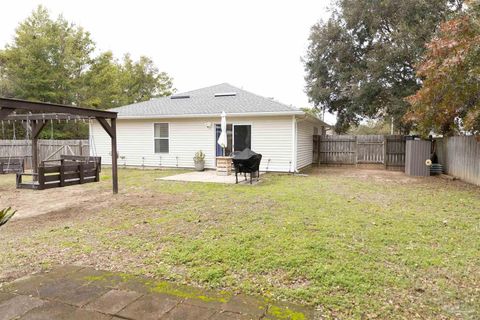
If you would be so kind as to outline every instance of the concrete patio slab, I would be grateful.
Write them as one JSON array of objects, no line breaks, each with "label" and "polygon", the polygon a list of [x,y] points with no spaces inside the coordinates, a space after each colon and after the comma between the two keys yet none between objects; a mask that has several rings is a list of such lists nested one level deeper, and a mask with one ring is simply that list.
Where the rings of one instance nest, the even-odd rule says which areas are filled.
[{"label": "concrete patio slab", "polygon": [[50,272],[31,275],[9,283],[2,283],[0,295],[0,320],[9,320],[18,319],[22,320],[65,319],[106,320],[120,319],[141,320],[159,319],[164,320],[178,319],[185,320],[228,320],[291,319],[302,320],[313,319],[310,309],[301,306],[277,304],[262,298],[230,293],[225,291],[211,291],[126,274],[92,269],[65,266],[55,268]]},{"label": "concrete patio slab", "polygon": [[[226,176],[217,175],[216,171],[212,170],[204,170],[206,171],[198,172],[194,171],[160,178],[155,179],[158,180],[172,181],[195,182],[220,183],[225,184],[235,184],[236,182],[235,175],[233,174]],[[239,184],[250,184],[250,178],[248,174],[246,181],[243,175],[238,175]],[[255,177],[252,184],[256,184],[261,181],[261,176],[265,174],[265,172],[260,172],[260,181],[257,182],[257,180]]]}]

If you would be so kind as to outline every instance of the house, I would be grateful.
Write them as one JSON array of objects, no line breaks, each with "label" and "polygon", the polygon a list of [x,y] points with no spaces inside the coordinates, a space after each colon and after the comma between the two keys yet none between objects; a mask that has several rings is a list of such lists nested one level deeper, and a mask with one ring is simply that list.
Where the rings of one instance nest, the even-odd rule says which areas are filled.
[{"label": "house", "polygon": [[[323,134],[329,126],[317,118],[295,108],[249,92],[226,83],[213,86],[116,108],[110,111],[118,112],[117,130],[119,165],[134,166],[169,167],[194,168],[193,156],[200,149],[206,154],[205,167],[214,169],[216,165],[216,156],[222,155],[223,151],[217,142],[220,132],[221,112],[225,111],[227,115],[228,146],[225,154],[248,148],[263,155],[261,170],[266,171],[293,172],[312,164],[313,134]],[[110,146],[110,139],[97,122],[90,125],[91,155],[102,156],[104,163],[109,164]]]}]

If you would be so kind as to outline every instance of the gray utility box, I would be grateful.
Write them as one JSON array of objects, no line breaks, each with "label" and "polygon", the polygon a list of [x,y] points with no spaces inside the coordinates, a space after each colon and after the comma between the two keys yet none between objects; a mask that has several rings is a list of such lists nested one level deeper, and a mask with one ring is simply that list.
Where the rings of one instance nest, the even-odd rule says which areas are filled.
[{"label": "gray utility box", "polygon": [[426,160],[430,158],[431,154],[431,142],[422,140],[407,140],[406,143],[405,168],[405,173],[410,176],[430,176],[430,167],[426,165]]}]

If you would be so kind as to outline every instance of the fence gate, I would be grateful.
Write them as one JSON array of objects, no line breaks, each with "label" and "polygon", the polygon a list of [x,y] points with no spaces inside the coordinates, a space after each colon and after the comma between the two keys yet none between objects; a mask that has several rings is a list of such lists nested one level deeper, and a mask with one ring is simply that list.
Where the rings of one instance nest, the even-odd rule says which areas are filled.
[{"label": "fence gate", "polygon": [[356,155],[356,163],[363,164],[383,164],[385,157],[385,139],[383,135],[360,135],[356,137],[356,146],[357,150]]},{"label": "fence gate", "polygon": [[321,164],[345,164],[349,165],[364,164],[383,164],[386,168],[396,170],[403,170],[405,162],[405,140],[403,136],[391,135],[386,136],[380,135],[331,135],[329,136],[314,136],[313,140],[314,152],[314,162]]}]

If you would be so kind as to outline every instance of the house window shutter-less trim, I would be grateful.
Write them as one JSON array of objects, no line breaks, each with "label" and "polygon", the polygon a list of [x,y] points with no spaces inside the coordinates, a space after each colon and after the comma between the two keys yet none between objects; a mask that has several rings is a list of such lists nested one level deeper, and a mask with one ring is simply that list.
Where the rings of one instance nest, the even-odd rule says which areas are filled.
[{"label": "house window shutter-less trim", "polygon": [[154,149],[155,153],[169,153],[169,124],[167,123],[155,123],[154,126]]}]

